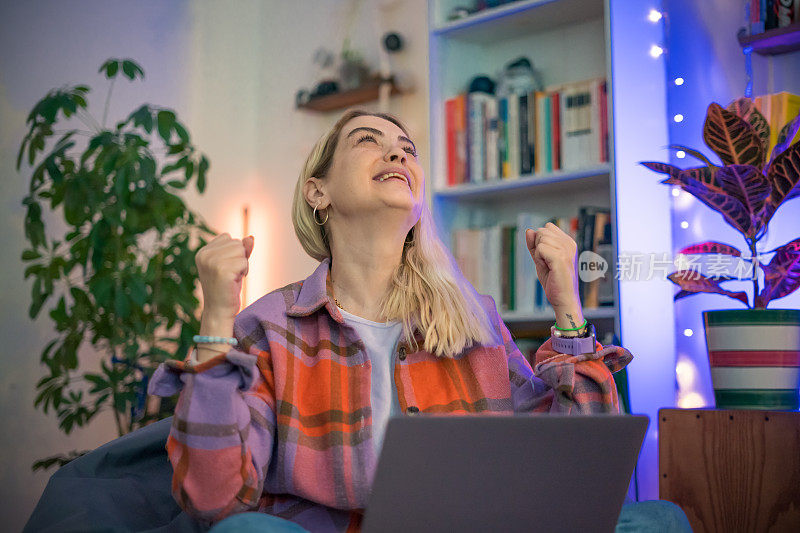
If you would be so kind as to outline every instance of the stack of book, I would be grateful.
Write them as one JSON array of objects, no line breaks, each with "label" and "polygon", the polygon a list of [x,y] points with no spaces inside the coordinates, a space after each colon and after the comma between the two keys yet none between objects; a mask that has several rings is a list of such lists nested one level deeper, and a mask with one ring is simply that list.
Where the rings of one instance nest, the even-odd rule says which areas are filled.
[{"label": "stack of book", "polygon": [[534,91],[498,97],[487,93],[477,92],[460,94],[445,101],[445,134],[447,157],[447,185],[514,179],[524,175],[549,173],[558,170],[573,170],[595,166],[609,161],[609,131],[606,81],[601,78],[554,87],[545,91]]},{"label": "stack of book", "polygon": [[[769,154],[772,150],[777,143],[778,136],[785,125],[795,118],[800,112],[800,96],[785,92],[756,97],[754,100],[755,105],[764,116],[768,122],[770,127],[770,139]],[[792,142],[798,142],[799,133]]]},{"label": "stack of book", "polygon": [[609,267],[604,276],[588,283],[579,282],[580,298],[584,309],[614,305],[613,290],[615,267],[611,237],[611,225],[610,212],[606,207],[582,206],[577,216],[545,217],[532,213],[519,213],[515,224],[500,224],[484,228],[470,228],[454,230],[451,250],[456,262],[465,278],[474,286],[479,293],[492,295],[501,312],[513,312],[535,314],[552,312],[552,308],[546,297],[525,239],[525,229],[530,228],[535,230],[551,221],[578,243],[578,255],[585,250],[589,250],[603,257]]},{"label": "stack of book", "polygon": [[745,0],[746,14],[748,18],[750,33],[752,35],[762,33],[767,30],[789,26],[800,21],[800,0]]}]

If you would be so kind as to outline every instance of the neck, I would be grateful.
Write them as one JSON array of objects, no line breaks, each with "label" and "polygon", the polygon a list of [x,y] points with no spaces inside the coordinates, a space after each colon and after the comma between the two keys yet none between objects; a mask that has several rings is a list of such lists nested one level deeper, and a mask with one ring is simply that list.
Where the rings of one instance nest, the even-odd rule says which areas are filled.
[{"label": "neck", "polygon": [[331,276],[333,293],[342,308],[355,315],[377,322],[383,322],[387,319],[381,315],[379,305],[381,299],[391,288],[392,275],[401,261],[404,235],[391,239],[385,238],[372,242],[351,238],[343,242],[333,239],[332,245]]}]

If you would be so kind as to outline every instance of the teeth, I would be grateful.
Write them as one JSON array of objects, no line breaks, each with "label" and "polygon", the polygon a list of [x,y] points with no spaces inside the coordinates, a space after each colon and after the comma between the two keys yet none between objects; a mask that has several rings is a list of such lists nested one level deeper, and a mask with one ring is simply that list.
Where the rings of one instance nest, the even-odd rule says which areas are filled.
[{"label": "teeth", "polygon": [[384,175],[378,180],[382,182],[392,177],[396,177],[404,180],[405,182],[405,176],[402,175],[398,173],[389,173]]}]

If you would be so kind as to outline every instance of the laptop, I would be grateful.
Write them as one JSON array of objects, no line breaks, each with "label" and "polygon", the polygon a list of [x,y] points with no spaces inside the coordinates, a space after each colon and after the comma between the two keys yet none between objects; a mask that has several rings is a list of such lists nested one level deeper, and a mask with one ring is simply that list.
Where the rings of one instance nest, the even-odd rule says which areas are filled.
[{"label": "laptop", "polygon": [[389,420],[362,526],[364,532],[424,532],[551,531],[614,532],[649,421],[647,415],[567,415],[535,414],[477,415],[422,415],[393,417]]}]

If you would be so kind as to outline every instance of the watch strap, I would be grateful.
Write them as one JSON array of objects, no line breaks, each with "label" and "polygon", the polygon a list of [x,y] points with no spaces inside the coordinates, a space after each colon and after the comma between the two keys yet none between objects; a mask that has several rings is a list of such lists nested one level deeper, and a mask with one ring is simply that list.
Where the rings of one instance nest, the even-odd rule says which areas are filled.
[{"label": "watch strap", "polygon": [[596,349],[596,343],[594,335],[587,337],[551,337],[551,345],[553,349],[561,353],[573,355],[578,355],[588,353],[595,353]]}]

